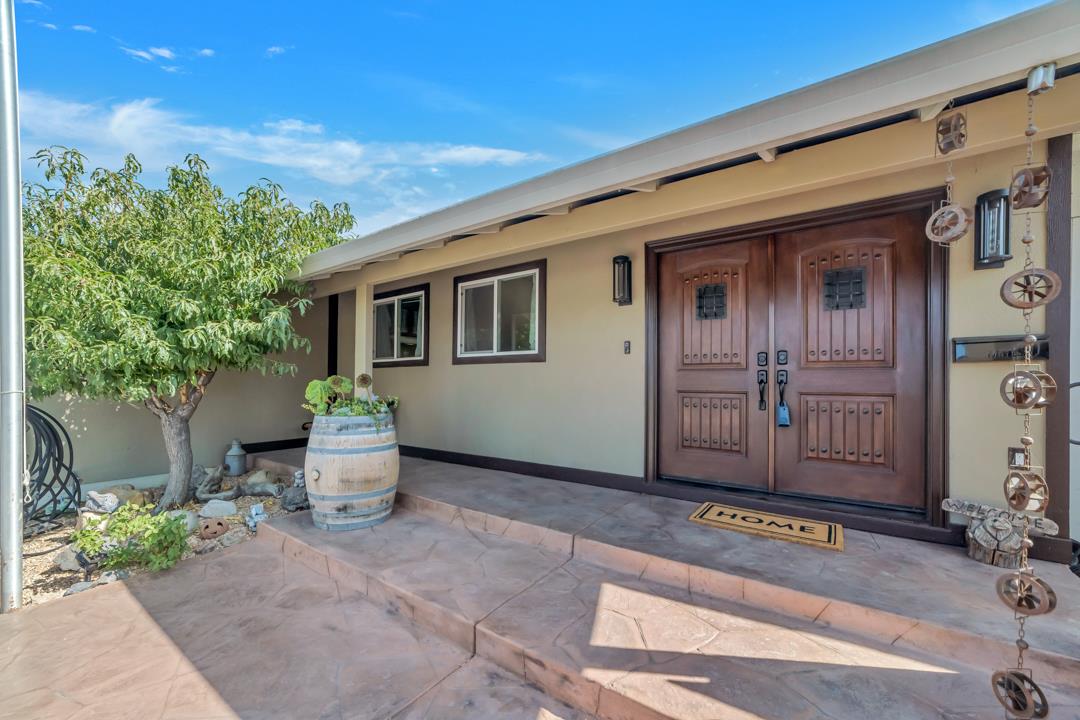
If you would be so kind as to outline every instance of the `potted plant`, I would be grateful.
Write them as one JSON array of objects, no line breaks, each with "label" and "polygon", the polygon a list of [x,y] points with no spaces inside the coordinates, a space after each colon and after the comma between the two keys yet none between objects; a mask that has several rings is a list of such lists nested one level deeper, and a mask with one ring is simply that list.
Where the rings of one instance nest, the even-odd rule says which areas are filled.
[{"label": "potted plant", "polygon": [[399,457],[393,414],[399,403],[397,397],[380,397],[373,392],[371,375],[361,374],[357,379],[358,395],[352,395],[353,384],[348,378],[336,375],[309,383],[305,394],[307,401],[303,406],[314,414],[305,460],[305,478],[314,525],[326,531],[343,531],[373,526],[387,520],[393,508],[399,471]]}]

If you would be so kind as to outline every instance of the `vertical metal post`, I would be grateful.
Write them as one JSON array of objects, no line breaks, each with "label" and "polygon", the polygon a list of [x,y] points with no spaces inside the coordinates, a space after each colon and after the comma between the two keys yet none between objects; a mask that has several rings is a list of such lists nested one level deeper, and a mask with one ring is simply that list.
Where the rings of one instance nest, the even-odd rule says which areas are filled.
[{"label": "vertical metal post", "polygon": [[16,46],[15,41],[14,0],[0,0],[0,613],[19,608],[22,603],[22,503],[25,472],[25,416],[23,250],[20,195],[21,188]]}]

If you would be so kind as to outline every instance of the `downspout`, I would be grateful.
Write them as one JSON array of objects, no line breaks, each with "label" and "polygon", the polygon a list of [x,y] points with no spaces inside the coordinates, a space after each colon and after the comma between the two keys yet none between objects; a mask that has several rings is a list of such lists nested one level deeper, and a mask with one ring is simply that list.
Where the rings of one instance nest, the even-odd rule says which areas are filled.
[{"label": "downspout", "polygon": [[23,487],[26,473],[24,439],[25,421],[23,251],[20,195],[21,191],[16,50],[14,16],[14,0],[0,0],[0,612],[7,612],[22,606],[22,582]]}]

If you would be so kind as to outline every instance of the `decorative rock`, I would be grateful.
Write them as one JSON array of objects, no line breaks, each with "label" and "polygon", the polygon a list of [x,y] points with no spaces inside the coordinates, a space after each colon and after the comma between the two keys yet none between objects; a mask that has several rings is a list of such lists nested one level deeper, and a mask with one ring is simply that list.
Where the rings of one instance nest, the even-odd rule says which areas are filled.
[{"label": "decorative rock", "polygon": [[307,491],[305,486],[295,486],[286,488],[281,500],[282,506],[285,510],[292,512],[309,508]]},{"label": "decorative rock", "polygon": [[203,540],[195,536],[189,536],[187,539],[187,544],[195,554],[202,555],[218,549],[222,546],[217,540]]},{"label": "decorative rock", "polygon": [[79,511],[75,527],[76,530],[84,529],[91,521],[95,522],[100,530],[104,531],[108,523],[109,515],[105,513],[100,513],[91,511],[84,508]]},{"label": "decorative rock", "polygon": [[245,518],[245,523],[252,532],[255,532],[259,523],[269,518],[262,503],[258,503],[251,506],[248,514]]},{"label": "decorative rock", "polygon": [[217,539],[217,542],[220,543],[221,547],[229,547],[247,539],[248,535],[247,529],[243,527],[238,527],[229,531]]},{"label": "decorative rock", "polygon": [[128,571],[120,569],[122,570],[112,570],[104,572],[94,583],[95,586],[109,584],[117,581],[126,579],[129,575]]},{"label": "decorative rock", "polygon": [[231,516],[239,513],[236,504],[231,501],[227,501],[214,499],[207,502],[199,511],[199,516],[205,518],[211,518]]},{"label": "decorative rock", "polygon": [[62,549],[54,558],[54,561],[61,571],[82,571],[82,568],[76,556],[77,552],[73,544],[69,544]]},{"label": "decorative rock", "polygon": [[120,503],[119,499],[115,494],[109,493],[100,493],[96,491],[89,491],[86,504],[86,509],[93,512],[106,513],[110,513],[116,510]]},{"label": "decorative rock", "polygon": [[129,504],[136,506],[140,506],[147,503],[147,498],[144,492],[136,489],[132,484],[122,484],[109,487],[101,492],[114,495],[118,498],[120,505]]},{"label": "decorative rock", "polygon": [[181,516],[185,517],[186,527],[189,534],[195,531],[199,526],[199,519],[197,514],[192,511],[179,509],[170,511],[166,514],[170,517],[176,517]]},{"label": "decorative rock", "polygon": [[88,589],[94,587],[95,583],[88,581],[81,581],[74,584],[64,593],[64,597],[78,593]]},{"label": "decorative rock", "polygon": [[198,538],[205,540],[217,538],[225,534],[229,529],[229,523],[225,520],[221,518],[208,518],[200,520]]}]

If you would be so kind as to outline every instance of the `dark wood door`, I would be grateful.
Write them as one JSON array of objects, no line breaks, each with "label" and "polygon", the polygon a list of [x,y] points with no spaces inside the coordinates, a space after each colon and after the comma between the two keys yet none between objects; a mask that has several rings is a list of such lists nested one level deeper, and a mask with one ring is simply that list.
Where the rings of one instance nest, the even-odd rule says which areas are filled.
[{"label": "dark wood door", "polygon": [[785,393],[792,425],[775,429],[775,491],[915,508],[925,506],[926,468],[927,309],[926,274],[927,243],[923,234],[924,212],[911,212],[776,235],[775,240],[775,350],[787,350],[789,382]]},{"label": "dark wood door", "polygon": [[660,429],[658,456],[660,474],[668,477],[767,488],[769,483],[769,409],[759,409],[756,354],[769,351],[769,309],[771,298],[768,238],[719,244],[661,255],[658,269],[659,335],[658,409]]}]

